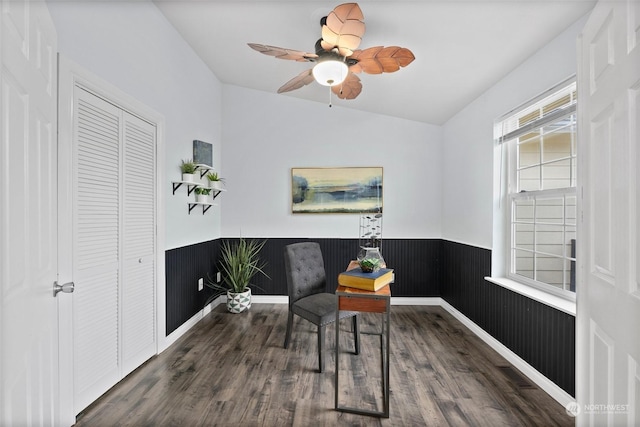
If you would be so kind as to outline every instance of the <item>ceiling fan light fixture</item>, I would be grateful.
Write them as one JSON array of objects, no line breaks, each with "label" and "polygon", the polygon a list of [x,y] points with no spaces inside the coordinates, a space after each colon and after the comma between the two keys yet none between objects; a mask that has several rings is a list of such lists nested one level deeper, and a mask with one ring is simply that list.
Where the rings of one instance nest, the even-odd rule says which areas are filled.
[{"label": "ceiling fan light fixture", "polygon": [[315,82],[330,88],[329,97],[333,93],[341,99],[350,100],[354,99],[361,93],[362,84],[357,74],[361,72],[371,74],[392,73],[410,64],[415,58],[409,49],[396,46],[377,46],[364,49],[358,49],[365,31],[364,16],[357,3],[346,3],[337,6],[320,21],[321,29],[321,37],[315,42],[315,53],[254,43],[248,43],[249,47],[263,54],[281,59],[315,63],[315,67],[306,69],[280,87],[276,93],[283,93],[298,89]]},{"label": "ceiling fan light fixture", "polygon": [[316,81],[320,84],[326,86],[334,86],[342,83],[345,79],[349,71],[346,63],[339,60],[332,59],[319,62],[312,68],[312,73]]}]

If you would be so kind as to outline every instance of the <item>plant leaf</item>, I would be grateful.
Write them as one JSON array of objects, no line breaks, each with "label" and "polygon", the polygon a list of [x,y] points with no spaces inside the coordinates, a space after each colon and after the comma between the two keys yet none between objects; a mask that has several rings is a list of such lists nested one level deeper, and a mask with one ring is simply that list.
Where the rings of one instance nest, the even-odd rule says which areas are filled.
[{"label": "plant leaf", "polygon": [[259,260],[259,253],[267,241],[258,242],[254,240],[248,241],[241,237],[238,242],[233,244],[228,241],[223,241],[221,248],[221,261],[220,265],[222,274],[223,282],[227,287],[235,292],[241,292],[250,285],[250,281],[255,274],[260,273],[269,279],[269,276],[263,270],[267,263]]}]

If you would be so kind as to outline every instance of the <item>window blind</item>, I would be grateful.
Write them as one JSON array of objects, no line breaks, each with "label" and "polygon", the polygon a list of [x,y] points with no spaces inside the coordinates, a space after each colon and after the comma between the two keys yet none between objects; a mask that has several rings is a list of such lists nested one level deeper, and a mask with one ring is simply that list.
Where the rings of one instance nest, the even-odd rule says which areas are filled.
[{"label": "window blind", "polygon": [[497,143],[501,144],[529,133],[546,125],[560,120],[575,113],[577,104],[576,91],[576,82],[561,89],[552,89],[550,94],[546,94],[522,106],[517,108],[517,112],[510,115],[508,114],[497,121],[494,130],[494,137]]}]

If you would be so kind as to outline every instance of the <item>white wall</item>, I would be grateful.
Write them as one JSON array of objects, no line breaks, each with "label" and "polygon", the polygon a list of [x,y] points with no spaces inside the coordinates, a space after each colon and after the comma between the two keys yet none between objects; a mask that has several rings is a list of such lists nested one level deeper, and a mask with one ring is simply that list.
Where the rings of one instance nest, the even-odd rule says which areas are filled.
[{"label": "white wall", "polygon": [[188,216],[186,189],[182,186],[174,197],[171,190],[171,181],[180,179],[179,160],[192,157],[192,140],[197,139],[214,144],[214,166],[220,166],[221,104],[221,84],[151,2],[77,2],[72,0],[47,3],[59,36],[59,52],[164,116],[166,125],[165,140],[165,179],[160,184],[165,196],[165,248],[169,249],[220,237],[220,208],[212,208],[205,216],[195,210]]},{"label": "white wall", "polygon": [[494,120],[521,104],[538,95],[576,73],[576,39],[585,21],[584,17],[573,25],[448,121],[444,126],[443,161],[442,238],[485,248],[493,248],[495,254],[501,241],[493,241],[493,217],[498,201],[494,194],[494,155],[493,126]]},{"label": "white wall", "polygon": [[[160,113],[166,120],[165,157],[165,182],[160,184],[165,190],[165,248],[173,248],[221,237],[242,235],[273,237],[357,237],[358,215],[291,214],[290,189],[290,167],[379,166],[384,167],[384,238],[441,238],[492,249],[493,202],[493,152],[492,127],[494,119],[575,72],[575,39],[584,21],[579,21],[446,123],[443,127],[340,108],[338,99],[330,109],[326,104],[308,102],[281,95],[222,85],[178,34],[154,5],[148,2],[56,2],[48,4],[58,33],[61,53]],[[195,211],[187,215],[187,196],[182,188],[173,196],[170,181],[179,179],[179,159],[191,157],[193,138],[214,143],[214,164],[227,180],[227,191],[216,200],[221,204],[204,215]]]},{"label": "white wall", "polygon": [[[439,238],[441,234],[441,127],[341,108],[337,99],[331,109],[324,103],[312,103],[281,95],[222,85],[151,2],[96,2],[56,1],[48,4],[59,35],[59,51],[65,56],[163,115],[166,123],[164,182],[160,184],[165,190],[165,250],[225,236],[238,235],[276,237],[358,237],[358,215],[291,215],[290,167],[379,166],[384,167],[384,238]],[[172,196],[171,181],[179,179],[179,160],[192,156],[192,139],[200,139],[214,144],[214,165],[227,180],[227,191],[215,201],[221,205],[203,215],[196,209],[188,216],[186,191],[182,187]]]},{"label": "white wall", "polygon": [[439,238],[441,234],[441,127],[417,122],[341,108],[337,99],[331,109],[327,104],[305,101],[286,96],[225,85],[223,89],[223,156],[222,174],[226,179],[228,192],[222,195],[222,234],[226,237],[241,235],[255,237],[327,237],[358,238],[359,215],[341,214],[291,214],[291,167],[383,166],[383,238]]}]

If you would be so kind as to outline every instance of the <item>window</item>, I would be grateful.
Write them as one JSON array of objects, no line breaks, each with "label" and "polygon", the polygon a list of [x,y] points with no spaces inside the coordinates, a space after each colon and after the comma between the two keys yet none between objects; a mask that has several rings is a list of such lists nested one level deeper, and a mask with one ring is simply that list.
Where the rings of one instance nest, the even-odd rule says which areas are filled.
[{"label": "window", "polygon": [[506,176],[501,177],[504,188],[501,206],[506,219],[503,232],[508,241],[505,245],[507,277],[558,295],[575,298],[575,264],[576,220],[577,213],[576,180],[577,146],[576,135],[576,84],[573,80],[563,84],[510,113],[496,122],[495,137],[504,155],[500,157],[506,161]]}]

